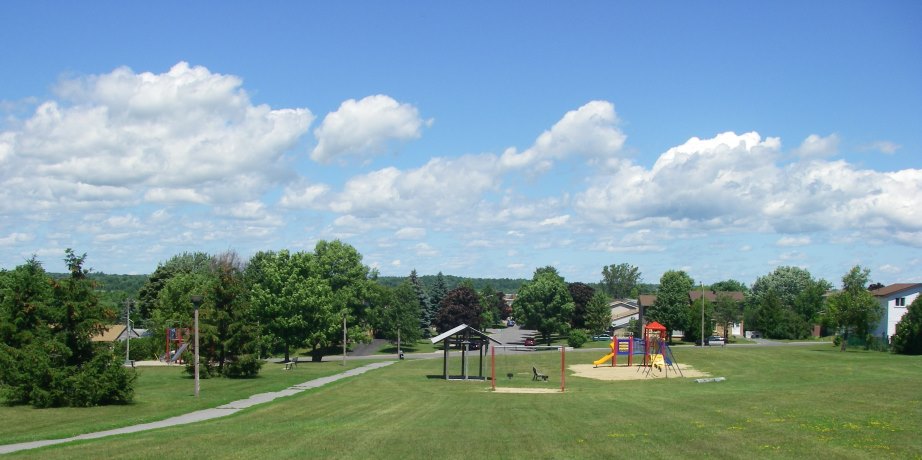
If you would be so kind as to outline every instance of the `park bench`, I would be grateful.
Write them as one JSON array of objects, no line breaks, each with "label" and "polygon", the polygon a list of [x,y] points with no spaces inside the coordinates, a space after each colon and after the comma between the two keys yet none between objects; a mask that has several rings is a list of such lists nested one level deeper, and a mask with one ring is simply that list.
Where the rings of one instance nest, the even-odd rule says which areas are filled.
[{"label": "park bench", "polygon": [[540,379],[546,382],[548,380],[548,376],[544,374],[539,373],[535,367],[533,367],[533,381],[536,381]]},{"label": "park bench", "polygon": [[285,363],[285,367],[284,370],[290,370],[297,366],[298,362],[298,357],[296,356],[295,355],[294,359]]}]

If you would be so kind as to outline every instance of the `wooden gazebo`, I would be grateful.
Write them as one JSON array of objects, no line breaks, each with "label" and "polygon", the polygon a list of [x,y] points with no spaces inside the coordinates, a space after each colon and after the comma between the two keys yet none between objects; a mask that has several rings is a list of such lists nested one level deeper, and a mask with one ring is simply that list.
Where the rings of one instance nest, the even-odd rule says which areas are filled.
[{"label": "wooden gazebo", "polygon": [[[485,350],[490,342],[501,345],[502,343],[490,337],[485,333],[465,324],[462,324],[430,339],[433,344],[442,342],[444,351],[443,358],[443,377],[447,380],[469,380],[468,365],[468,353],[472,350],[472,346],[479,351],[479,373],[477,378],[481,380],[484,379],[484,368],[483,361]],[[449,355],[449,350],[452,344],[456,345],[461,353],[461,371],[460,375],[453,377],[449,375],[448,363]]]}]

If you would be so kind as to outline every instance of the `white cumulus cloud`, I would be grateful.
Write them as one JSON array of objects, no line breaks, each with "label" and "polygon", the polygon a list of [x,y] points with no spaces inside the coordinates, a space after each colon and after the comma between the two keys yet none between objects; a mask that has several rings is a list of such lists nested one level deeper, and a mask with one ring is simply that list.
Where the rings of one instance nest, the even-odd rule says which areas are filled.
[{"label": "white cumulus cloud", "polygon": [[840,141],[837,134],[832,134],[826,137],[822,137],[815,134],[810,134],[794,152],[799,157],[808,159],[819,158],[825,158],[833,156],[837,154]]},{"label": "white cumulus cloud", "polygon": [[362,158],[384,153],[390,141],[405,141],[421,137],[421,126],[432,122],[422,120],[417,109],[412,104],[400,103],[387,95],[372,95],[359,100],[350,99],[342,103],[337,111],[329,113],[314,133],[318,142],[311,154],[312,159],[321,163],[327,163],[334,159],[353,156]]}]

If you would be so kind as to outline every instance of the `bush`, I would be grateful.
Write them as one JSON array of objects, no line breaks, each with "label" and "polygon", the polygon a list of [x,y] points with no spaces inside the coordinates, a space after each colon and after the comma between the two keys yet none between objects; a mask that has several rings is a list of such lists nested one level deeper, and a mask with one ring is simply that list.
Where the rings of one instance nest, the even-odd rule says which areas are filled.
[{"label": "bush", "polygon": [[900,321],[896,326],[896,331],[892,338],[891,349],[896,353],[912,355],[918,355],[922,354],[922,296],[918,296],[915,301],[913,301]]},{"label": "bush", "polygon": [[225,375],[230,378],[251,378],[256,376],[260,370],[263,363],[252,354],[240,355],[236,361],[225,365]]},{"label": "bush", "polygon": [[[152,360],[157,359],[159,355],[164,353],[164,345],[163,338],[156,338],[151,336],[132,339],[130,341],[129,357],[131,360],[138,361]],[[124,349],[124,342],[122,346]]]},{"label": "bush", "polygon": [[578,329],[574,329],[576,330],[572,330],[568,338],[568,345],[574,348],[580,348],[590,339],[586,331]]}]

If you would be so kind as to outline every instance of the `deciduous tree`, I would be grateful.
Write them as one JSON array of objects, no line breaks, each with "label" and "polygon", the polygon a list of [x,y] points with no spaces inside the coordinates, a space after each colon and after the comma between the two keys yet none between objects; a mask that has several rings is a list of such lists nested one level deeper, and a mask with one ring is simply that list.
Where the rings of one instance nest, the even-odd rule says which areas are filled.
[{"label": "deciduous tree", "polygon": [[637,267],[627,263],[617,264],[613,264],[603,267],[602,272],[602,284],[606,292],[612,297],[616,299],[628,298],[641,279],[641,273]]},{"label": "deciduous tree", "polygon": [[918,355],[922,354],[922,296],[918,296],[908,308],[906,312],[897,324],[895,333],[892,337],[892,350],[896,353],[912,355]]},{"label": "deciduous tree", "polygon": [[482,308],[478,294],[473,288],[462,285],[448,292],[441,302],[439,312],[436,318],[435,324],[439,332],[443,332],[464,323],[475,328],[480,328],[482,323]]},{"label": "deciduous tree", "polygon": [[517,298],[513,306],[516,312],[516,318],[523,324],[525,328],[537,330],[544,342],[550,345],[552,333],[565,334],[569,328],[569,322],[573,313],[574,305],[565,281],[553,267],[544,267],[536,270],[531,282],[525,283],[519,291]]},{"label": "deciduous tree", "polygon": [[841,350],[845,352],[850,331],[858,336],[865,339],[865,348],[869,347],[868,334],[873,324],[879,320],[883,312],[880,304],[870,292],[864,287],[868,285],[870,270],[855,266],[842,278],[843,290],[830,296],[827,301],[827,313],[832,322],[842,331]]},{"label": "deciduous tree", "polygon": [[689,291],[693,288],[694,281],[686,272],[671,270],[664,273],[661,278],[656,300],[653,306],[646,314],[649,319],[659,322],[667,329],[667,336],[670,341],[674,330],[683,330],[687,332],[690,326],[688,322],[690,306]]}]

